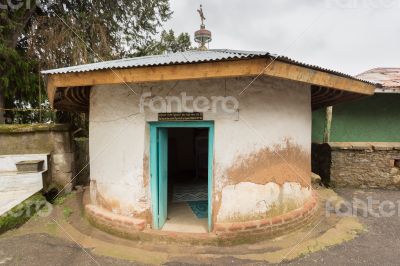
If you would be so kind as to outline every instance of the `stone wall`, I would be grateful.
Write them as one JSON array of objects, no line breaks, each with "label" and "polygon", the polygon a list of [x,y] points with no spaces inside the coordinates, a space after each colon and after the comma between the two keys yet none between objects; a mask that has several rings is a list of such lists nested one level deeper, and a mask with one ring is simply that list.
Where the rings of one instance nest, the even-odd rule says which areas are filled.
[{"label": "stone wall", "polygon": [[[400,189],[400,169],[398,163],[400,159],[400,143],[376,143],[336,142],[328,144],[330,149],[329,152],[321,152],[321,149],[313,149],[313,152],[320,152],[314,157],[319,157],[319,162],[323,162],[325,165],[318,164],[314,159],[313,171],[321,175],[322,179],[330,179],[331,184],[338,187],[351,187],[374,188]],[[317,172],[317,167],[324,170],[320,173]]]},{"label": "stone wall", "polygon": [[44,183],[45,190],[52,184],[63,187],[68,184],[75,175],[74,154],[75,150],[69,127],[68,125],[60,124],[35,124],[33,125],[0,125],[0,155],[27,154],[49,154],[48,174]]}]

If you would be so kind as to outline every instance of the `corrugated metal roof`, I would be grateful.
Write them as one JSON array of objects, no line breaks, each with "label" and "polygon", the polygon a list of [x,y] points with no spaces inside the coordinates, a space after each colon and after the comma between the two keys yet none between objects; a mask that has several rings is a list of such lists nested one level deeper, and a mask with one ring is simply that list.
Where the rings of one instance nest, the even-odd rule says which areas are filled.
[{"label": "corrugated metal roof", "polygon": [[76,72],[85,72],[97,70],[107,69],[130,68],[136,67],[155,66],[181,64],[186,64],[204,62],[222,61],[227,60],[261,57],[269,56],[269,53],[265,52],[257,52],[225,50],[210,50],[204,51],[193,50],[189,51],[159,55],[147,56],[107,61],[89,64],[81,65],[50,70],[42,71],[43,74],[56,74]]},{"label": "corrugated metal roof", "polygon": [[359,79],[349,75],[317,66],[304,63],[291,59],[285,56],[278,56],[278,55],[263,51],[247,51],[223,49],[212,49],[210,50],[202,51],[196,50],[158,55],[129,58],[81,65],[56,69],[43,71],[40,73],[49,75],[53,74],[57,74],[83,72],[108,69],[116,69],[140,67],[156,66],[169,65],[186,64],[206,62],[249,59],[256,58],[276,58],[276,60],[282,61],[297,65],[303,66],[308,68],[325,72],[370,83],[372,83],[367,81]]},{"label": "corrugated metal roof", "polygon": [[369,70],[358,75],[357,74],[357,78],[360,78],[374,83],[378,83],[382,85],[382,87],[376,89],[376,92],[387,93],[400,93],[400,68],[375,68],[370,70]]}]

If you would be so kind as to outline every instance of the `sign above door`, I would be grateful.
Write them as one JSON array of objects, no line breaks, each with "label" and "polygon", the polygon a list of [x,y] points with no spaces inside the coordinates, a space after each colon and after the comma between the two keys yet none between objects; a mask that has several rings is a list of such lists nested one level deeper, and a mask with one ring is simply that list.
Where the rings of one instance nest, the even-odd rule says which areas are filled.
[{"label": "sign above door", "polygon": [[158,121],[199,121],[203,120],[203,113],[201,112],[170,112],[168,113],[158,113]]}]

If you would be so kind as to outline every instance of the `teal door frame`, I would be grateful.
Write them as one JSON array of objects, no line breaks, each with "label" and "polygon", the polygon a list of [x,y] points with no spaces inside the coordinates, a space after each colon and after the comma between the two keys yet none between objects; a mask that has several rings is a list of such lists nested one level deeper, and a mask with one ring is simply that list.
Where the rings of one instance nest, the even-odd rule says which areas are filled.
[{"label": "teal door frame", "polygon": [[159,175],[158,170],[159,166],[158,159],[158,132],[160,128],[209,128],[208,143],[208,227],[209,231],[212,231],[212,206],[213,184],[213,162],[214,140],[214,121],[194,121],[192,122],[149,122],[150,128],[150,176],[151,196],[153,220],[153,229],[160,229],[159,218]]},{"label": "teal door frame", "polygon": [[159,196],[158,202],[159,206],[158,215],[158,224],[160,228],[164,225],[167,219],[168,203],[168,128],[158,128],[158,136],[157,134],[158,142],[158,163],[158,198]]}]

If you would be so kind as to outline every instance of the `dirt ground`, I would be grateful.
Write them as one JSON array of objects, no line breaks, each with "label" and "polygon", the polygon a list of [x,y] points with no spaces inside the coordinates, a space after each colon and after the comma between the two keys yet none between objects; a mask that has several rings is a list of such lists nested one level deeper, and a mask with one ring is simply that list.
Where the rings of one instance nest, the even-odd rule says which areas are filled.
[{"label": "dirt ground", "polygon": [[[77,223],[78,231],[66,222],[61,223],[62,217],[39,218],[17,229],[0,236],[0,265],[132,265],[155,264],[178,265],[197,265],[201,264],[218,265],[269,265],[266,260],[273,261],[273,256],[264,254],[287,254],[298,249],[302,242],[314,241],[312,245],[305,246],[310,251],[296,254],[301,256],[290,260],[293,256],[288,256],[280,265],[352,265],[356,264],[371,265],[398,265],[400,253],[400,220],[398,209],[400,191],[366,190],[358,190],[343,189],[335,191],[344,199],[350,201],[356,198],[366,202],[369,197],[381,202],[389,200],[396,203],[397,212],[390,217],[376,217],[372,215],[359,212],[359,219],[364,226],[366,230],[354,239],[313,253],[313,249],[318,241],[325,242],[323,236],[329,236],[329,229],[338,218],[327,218],[324,212],[315,223],[304,230],[303,234],[296,233],[289,236],[285,239],[267,241],[263,243],[242,245],[227,248],[213,247],[193,247],[185,245],[170,244],[162,247],[153,243],[145,243],[121,240],[107,234],[100,232],[84,223]],[[135,256],[139,256],[143,264],[133,263]],[[375,202],[372,206],[372,210],[377,210],[380,206]],[[332,231],[331,236],[335,235],[337,231]],[[342,213],[347,210],[341,208]],[[180,257],[173,255],[180,253]]]}]

